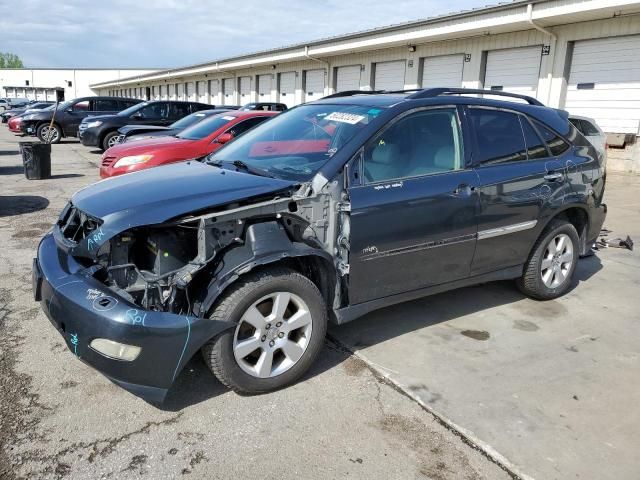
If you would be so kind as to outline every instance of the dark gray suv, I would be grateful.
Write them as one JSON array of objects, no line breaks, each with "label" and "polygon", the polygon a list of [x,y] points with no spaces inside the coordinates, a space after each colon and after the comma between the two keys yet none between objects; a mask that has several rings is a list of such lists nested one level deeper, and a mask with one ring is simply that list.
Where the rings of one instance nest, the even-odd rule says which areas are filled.
[{"label": "dark gray suv", "polygon": [[[294,108],[252,129],[203,161],[184,162],[125,175],[85,188],[74,195],[51,232],[42,239],[34,265],[34,295],[75,354],[125,388],[149,400],[160,401],[188,360],[199,351],[216,378],[237,392],[258,393],[280,388],[299,379],[321,351],[328,321],[342,324],[379,308],[447,290],[490,281],[512,279],[525,295],[544,301],[568,292],[580,255],[586,254],[599,233],[607,211],[602,199],[606,180],[599,155],[569,121],[566,112],[545,107],[533,98],[495,92],[453,89],[429,89],[409,92],[346,92]],[[468,94],[499,95],[501,100],[462,96]]]}]

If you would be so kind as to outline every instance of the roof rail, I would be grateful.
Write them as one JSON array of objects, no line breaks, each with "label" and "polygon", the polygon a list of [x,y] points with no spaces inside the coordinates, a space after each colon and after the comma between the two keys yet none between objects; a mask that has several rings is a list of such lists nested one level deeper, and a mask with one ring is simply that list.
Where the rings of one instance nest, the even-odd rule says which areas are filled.
[{"label": "roof rail", "polygon": [[462,94],[476,94],[500,96],[516,98],[524,100],[531,105],[544,106],[541,102],[534,98],[529,96],[494,90],[473,89],[459,88],[430,88],[421,90],[407,97],[407,98],[412,99],[433,98],[441,95]]},{"label": "roof rail", "polygon": [[351,96],[361,94],[369,95],[376,94],[385,93],[384,91],[380,90],[373,91],[369,90],[370,91],[362,90],[349,90],[336,93],[323,97],[323,99],[335,98]]}]

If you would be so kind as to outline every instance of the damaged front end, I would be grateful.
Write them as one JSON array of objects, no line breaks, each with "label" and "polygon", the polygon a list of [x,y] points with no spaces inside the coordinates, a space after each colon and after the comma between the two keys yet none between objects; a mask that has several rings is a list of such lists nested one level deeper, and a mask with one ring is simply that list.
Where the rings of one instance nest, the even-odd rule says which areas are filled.
[{"label": "damaged front end", "polygon": [[122,212],[105,219],[95,217],[71,203],[65,208],[52,232],[42,239],[34,265],[34,293],[52,322],[65,338],[71,351],[124,388],[150,401],[161,402],[175,378],[189,359],[208,341],[234,325],[227,322],[206,318],[223,290],[241,275],[258,266],[278,261],[291,261],[306,266],[336,308],[345,301],[343,281],[348,272],[348,205],[344,200],[342,186],[337,182],[325,182],[315,194],[310,183],[249,199],[232,202],[147,225],[135,225]]}]

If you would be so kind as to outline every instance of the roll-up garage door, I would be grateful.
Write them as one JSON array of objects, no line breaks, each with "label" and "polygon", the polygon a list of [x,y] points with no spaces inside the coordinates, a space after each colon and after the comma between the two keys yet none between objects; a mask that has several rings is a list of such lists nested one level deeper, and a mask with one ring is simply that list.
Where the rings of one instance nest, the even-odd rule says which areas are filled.
[{"label": "roll-up garage door", "polygon": [[462,86],[462,79],[464,63],[464,55],[460,54],[454,55],[448,55],[424,58],[423,62],[422,79],[421,88],[449,87],[457,88]]},{"label": "roll-up garage door", "polygon": [[251,77],[245,76],[247,77],[240,77],[239,81],[239,85],[240,97],[239,105],[244,105],[250,102],[251,82]]},{"label": "roll-up garage door", "polygon": [[185,87],[184,83],[180,83],[178,84],[177,85],[177,96],[178,100],[185,100]]},{"label": "roll-up garage door", "polygon": [[295,72],[287,72],[279,74],[279,92],[280,102],[285,104],[289,107],[293,107],[295,104],[295,90],[296,76]]},{"label": "roll-up garage door", "polygon": [[340,92],[352,90],[360,90],[361,65],[354,65],[352,66],[344,66],[336,68],[336,92]]},{"label": "roll-up garage door", "polygon": [[305,96],[305,101],[309,101],[316,100],[324,96],[325,80],[325,70],[307,70],[305,73],[305,86],[304,90]]},{"label": "roll-up garage door", "polygon": [[207,103],[208,101],[207,82],[205,81],[198,81],[197,84],[198,101],[203,103]]},{"label": "roll-up garage door", "polygon": [[574,46],[566,97],[565,108],[569,113],[594,118],[598,124],[605,132],[638,134],[640,130],[640,55],[640,35],[636,35],[575,42]]},{"label": "roll-up garage door", "polygon": [[227,79],[223,79],[223,105],[235,105],[234,96],[234,78],[229,78]]},{"label": "roll-up garage door", "polygon": [[391,91],[404,89],[405,79],[405,63],[404,59],[399,61],[385,62],[375,63],[374,88],[376,90],[387,90]]},{"label": "roll-up garage door", "polygon": [[265,75],[258,75],[258,101],[266,102],[271,101],[272,97],[272,74],[267,74]]},{"label": "roll-up garage door", "polygon": [[484,88],[532,96],[536,97],[539,76],[541,57],[541,46],[508,49],[489,51],[487,56]]},{"label": "roll-up garage door", "polygon": [[196,101],[196,87],[195,82],[188,82],[187,85],[187,99],[190,101]]},{"label": "roll-up garage door", "polygon": [[220,103],[219,92],[220,94],[220,81],[218,80],[210,80],[208,85],[209,89],[210,101],[211,104],[215,105]]}]

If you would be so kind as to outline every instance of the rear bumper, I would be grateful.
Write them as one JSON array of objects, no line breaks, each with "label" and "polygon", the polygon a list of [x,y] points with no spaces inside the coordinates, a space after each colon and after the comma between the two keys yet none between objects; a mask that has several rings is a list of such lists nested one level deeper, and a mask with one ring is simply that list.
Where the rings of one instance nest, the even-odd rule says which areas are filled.
[{"label": "rear bumper", "polygon": [[[53,325],[63,337],[70,351],[81,360],[102,373],[121,387],[150,402],[159,403],[163,401],[173,381],[191,357],[211,338],[231,327],[229,323],[170,313],[145,310],[117,295],[103,284],[86,273],[84,268],[57,246],[53,235],[49,232],[39,245],[37,258],[33,261],[33,289],[35,301],[40,301],[44,311]],[[106,356],[91,347],[91,343],[96,337],[142,348],[138,356],[134,361],[117,360]]]}]

